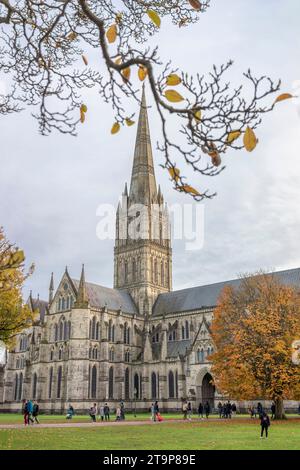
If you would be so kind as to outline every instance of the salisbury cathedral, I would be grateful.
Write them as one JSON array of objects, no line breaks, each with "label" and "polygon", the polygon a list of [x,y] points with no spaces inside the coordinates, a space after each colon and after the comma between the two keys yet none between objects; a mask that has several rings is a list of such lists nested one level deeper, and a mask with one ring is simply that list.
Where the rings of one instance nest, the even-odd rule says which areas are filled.
[{"label": "salisbury cathedral", "polygon": [[[28,302],[30,308],[38,312],[36,320],[32,326],[18,335],[15,348],[6,353],[5,365],[0,366],[0,409],[7,411],[20,410],[22,399],[37,399],[43,412],[64,413],[70,402],[77,412],[86,411],[93,402],[102,403],[107,401],[113,409],[121,399],[127,408],[147,409],[155,399],[163,410],[181,409],[183,398],[191,401],[194,407],[200,402],[209,401],[212,406],[216,400],[222,399],[214,387],[209,358],[214,349],[210,331],[213,313],[219,295],[226,284],[238,285],[239,280],[197,287],[172,292],[172,253],[168,212],[161,190],[156,185],[145,96],[143,91],[129,192],[126,185],[116,215],[116,236],[114,252],[114,288],[109,288],[88,282],[85,278],[84,266],[79,280],[71,277],[67,268],[56,288],[52,275],[50,281],[48,301],[30,296]],[[300,286],[300,268],[276,273],[282,282]],[[134,223],[135,207],[141,207],[143,214],[138,223]]]}]

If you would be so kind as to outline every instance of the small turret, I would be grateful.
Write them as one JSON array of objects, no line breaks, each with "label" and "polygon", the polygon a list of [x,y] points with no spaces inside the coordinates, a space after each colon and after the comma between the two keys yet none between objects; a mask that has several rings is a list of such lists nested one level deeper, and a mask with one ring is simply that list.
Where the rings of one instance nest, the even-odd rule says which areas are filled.
[{"label": "small turret", "polygon": [[77,309],[84,308],[88,308],[88,296],[87,298],[85,279],[84,265],[82,265],[82,269],[81,274],[80,281],[78,289],[77,296],[75,304],[75,308],[79,308]]}]

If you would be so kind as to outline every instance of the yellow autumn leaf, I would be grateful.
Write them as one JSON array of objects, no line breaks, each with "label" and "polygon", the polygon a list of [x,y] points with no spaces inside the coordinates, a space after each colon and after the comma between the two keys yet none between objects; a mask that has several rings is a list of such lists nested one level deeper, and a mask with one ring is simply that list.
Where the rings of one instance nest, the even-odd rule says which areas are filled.
[{"label": "yellow autumn leaf", "polygon": [[88,112],[87,111],[87,106],[84,104],[82,104],[80,108],[80,111],[84,113]]},{"label": "yellow autumn leaf", "polygon": [[117,37],[117,28],[116,24],[112,24],[108,29],[106,33],[106,36],[109,43],[114,43]]},{"label": "yellow autumn leaf", "polygon": [[175,86],[181,83],[182,80],[181,79],[177,74],[171,74],[167,77],[166,82],[166,84],[169,86]]},{"label": "yellow autumn leaf", "polygon": [[184,99],[177,91],[169,89],[170,90],[166,90],[164,94],[167,100],[171,102],[180,102],[184,100]]},{"label": "yellow autumn leaf", "polygon": [[197,122],[200,122],[202,117],[202,112],[203,111],[199,110],[194,113],[194,117]]},{"label": "yellow autumn leaf", "polygon": [[235,130],[237,131],[233,131],[228,134],[227,139],[227,143],[230,144],[234,142],[236,140],[241,136],[241,131]]},{"label": "yellow autumn leaf", "polygon": [[121,57],[117,57],[115,60],[115,64],[120,65],[122,61],[122,58]]},{"label": "yellow autumn leaf", "polygon": [[217,151],[214,151],[214,152],[210,154],[212,161],[212,163],[215,167],[219,167],[221,165],[222,161],[220,155]]},{"label": "yellow autumn leaf", "polygon": [[274,104],[275,104],[282,101],[293,98],[295,97],[289,93],[284,93],[277,97]]},{"label": "yellow autumn leaf", "polygon": [[88,65],[88,61],[86,56],[84,55],[82,55],[82,57],[83,61],[86,66]]},{"label": "yellow autumn leaf", "polygon": [[119,132],[120,128],[120,124],[117,122],[115,122],[112,127],[111,130],[111,134],[115,134]]},{"label": "yellow autumn leaf", "polygon": [[149,17],[154,24],[159,28],[161,24],[161,20],[159,16],[154,10],[148,9],[146,12]]},{"label": "yellow autumn leaf", "polygon": [[72,32],[68,34],[67,39],[70,41],[72,41],[76,39],[77,38],[77,34],[76,32]]},{"label": "yellow autumn leaf", "polygon": [[180,187],[184,191],[188,193],[193,195],[200,196],[201,194],[194,188],[189,185],[184,185]]},{"label": "yellow autumn leaf", "polygon": [[146,78],[146,77],[148,73],[148,71],[146,67],[142,66],[140,66],[138,70],[138,76],[141,82],[142,81]]},{"label": "yellow autumn leaf", "polygon": [[80,112],[80,122],[83,123],[85,122],[85,111],[84,113],[81,109]]},{"label": "yellow autumn leaf", "polygon": [[10,266],[14,265],[18,265],[22,263],[25,259],[24,251],[23,250],[19,250],[15,252],[11,255],[11,258],[9,264]]},{"label": "yellow autumn leaf", "polygon": [[175,168],[172,167],[168,169],[169,175],[170,173],[171,178],[177,182],[179,179],[180,174],[180,170],[179,169],[175,167]]},{"label": "yellow autumn leaf", "polygon": [[122,15],[123,17],[122,13],[118,13],[116,16],[116,23],[119,24],[122,22]]},{"label": "yellow autumn leaf", "polygon": [[127,126],[129,126],[129,127],[135,124],[135,121],[132,120],[128,118],[126,118],[125,121]]},{"label": "yellow autumn leaf", "polygon": [[126,67],[128,68],[123,69],[121,73],[123,77],[123,78],[125,81],[129,81],[130,75],[131,72],[130,67]]},{"label": "yellow autumn leaf", "polygon": [[189,2],[193,9],[194,8],[196,10],[200,10],[202,5],[201,6],[201,2],[198,0],[189,0]]},{"label": "yellow autumn leaf", "polygon": [[257,138],[253,130],[248,126],[245,132],[244,137],[244,145],[247,151],[251,152],[256,148],[257,142]]}]

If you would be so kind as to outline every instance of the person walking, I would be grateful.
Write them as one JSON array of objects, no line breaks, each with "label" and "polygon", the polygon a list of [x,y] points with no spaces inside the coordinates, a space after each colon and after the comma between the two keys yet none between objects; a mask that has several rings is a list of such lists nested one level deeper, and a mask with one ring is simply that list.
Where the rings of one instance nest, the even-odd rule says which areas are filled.
[{"label": "person walking", "polygon": [[263,408],[261,403],[259,402],[258,401],[257,408],[257,413],[259,416],[260,419],[263,413]]},{"label": "person walking", "polygon": [[119,405],[116,410],[116,421],[120,421],[121,419],[121,409]]},{"label": "person walking", "polygon": [[155,413],[154,404],[155,403],[152,403],[150,411],[151,411],[151,419],[154,423],[156,420]]},{"label": "person walking", "polygon": [[222,414],[223,406],[221,402],[219,402],[218,405],[219,416],[220,420],[222,418]]},{"label": "person walking", "polygon": [[102,404],[99,409],[99,418],[103,423],[105,415],[104,412],[104,407]]},{"label": "person walking", "polygon": [[187,416],[188,420],[190,420],[191,422],[192,416],[192,409],[191,402],[188,402],[187,409]]},{"label": "person walking", "polygon": [[32,415],[34,419],[34,421],[38,424],[40,424],[39,421],[38,417],[39,413],[39,406],[37,402],[38,401],[34,401],[33,407],[33,411]]},{"label": "person walking", "polygon": [[211,412],[210,407],[208,400],[205,404],[204,409],[207,420],[209,418],[210,412],[210,410]]},{"label": "person walking", "polygon": [[274,401],[271,406],[271,419],[275,419],[275,417],[276,407]]},{"label": "person walking", "polygon": [[72,419],[72,418],[74,414],[74,409],[72,405],[70,403],[69,406],[67,410],[66,420],[67,419]]},{"label": "person walking", "polygon": [[269,417],[266,412],[262,412],[260,419],[261,431],[261,438],[262,440],[263,436],[265,430],[265,435],[267,439],[268,437],[268,429],[270,426],[270,421]]},{"label": "person walking", "polygon": [[28,406],[28,401],[24,399],[23,401],[22,408],[22,413],[24,417],[24,424],[25,426],[29,424],[28,417],[29,417]]},{"label": "person walking", "polygon": [[198,410],[198,414],[199,418],[203,419],[203,406],[201,402],[199,404]]},{"label": "person walking", "polygon": [[92,420],[92,422],[96,422],[96,416],[97,410],[96,403],[94,403],[94,404],[90,409],[89,414]]},{"label": "person walking", "polygon": [[187,418],[188,407],[187,402],[184,402],[182,408],[183,415],[183,419],[186,420]]},{"label": "person walking", "polygon": [[109,421],[110,419],[110,409],[107,403],[105,403],[104,409],[104,413],[105,421]]},{"label": "person walking", "polygon": [[156,421],[159,413],[159,408],[158,401],[155,401],[154,406],[155,421]]},{"label": "person walking", "polygon": [[233,416],[236,416],[237,412],[237,408],[235,403],[233,403],[231,408],[232,410],[232,412]]},{"label": "person walking", "polygon": [[31,400],[30,399],[27,403],[28,415],[28,423],[29,425],[31,421],[32,424],[34,424],[34,420],[32,416],[33,410],[33,404]]},{"label": "person walking", "polygon": [[125,420],[125,406],[123,401],[121,401],[120,406],[120,418],[121,420]]}]

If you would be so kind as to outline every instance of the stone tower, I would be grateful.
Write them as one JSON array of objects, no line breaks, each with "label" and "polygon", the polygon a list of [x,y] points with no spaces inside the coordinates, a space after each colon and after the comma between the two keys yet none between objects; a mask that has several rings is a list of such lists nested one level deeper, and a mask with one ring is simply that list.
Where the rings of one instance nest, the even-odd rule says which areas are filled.
[{"label": "stone tower", "polygon": [[141,314],[147,316],[151,315],[153,305],[159,293],[171,291],[172,287],[172,253],[170,241],[170,228],[168,211],[159,186],[157,191],[150,137],[145,91],[143,87],[141,106],[139,117],[129,194],[126,185],[117,210],[116,223],[116,237],[114,253],[114,287],[130,292]]}]

